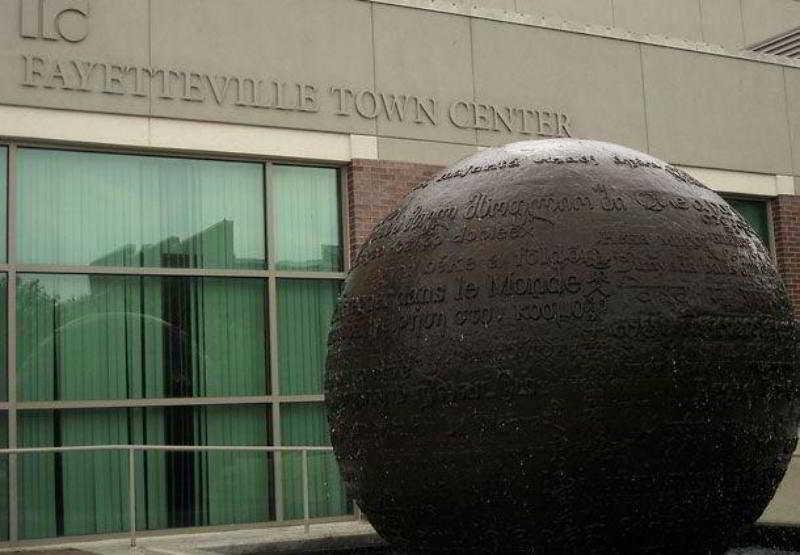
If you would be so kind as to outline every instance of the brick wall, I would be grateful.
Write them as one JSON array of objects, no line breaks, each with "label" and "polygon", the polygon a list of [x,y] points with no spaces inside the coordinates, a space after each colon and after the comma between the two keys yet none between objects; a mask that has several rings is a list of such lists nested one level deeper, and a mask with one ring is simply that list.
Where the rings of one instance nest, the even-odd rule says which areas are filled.
[{"label": "brick wall", "polygon": [[773,222],[776,256],[779,270],[795,308],[795,314],[800,317],[800,196],[790,196],[782,195],[771,201],[771,209]]},{"label": "brick wall", "polygon": [[393,209],[398,206],[407,193],[416,185],[426,180],[443,167],[439,166],[402,162],[356,159],[350,164],[347,180],[347,191],[349,207],[349,225],[351,252],[353,258],[373,228]]}]

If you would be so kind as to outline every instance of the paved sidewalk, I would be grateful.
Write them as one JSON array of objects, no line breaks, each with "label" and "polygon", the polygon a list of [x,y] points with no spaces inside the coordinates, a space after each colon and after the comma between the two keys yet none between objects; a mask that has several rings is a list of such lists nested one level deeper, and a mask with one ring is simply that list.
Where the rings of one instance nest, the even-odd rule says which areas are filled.
[{"label": "paved sidewalk", "polygon": [[367,522],[317,523],[311,526],[310,533],[306,534],[303,526],[277,527],[231,531],[177,534],[166,536],[137,538],[137,546],[131,550],[129,539],[124,538],[85,542],[73,541],[44,546],[19,547],[0,549],[0,553],[71,555],[97,554],[104,555],[140,554],[167,555],[208,555],[212,554],[241,555],[260,553],[312,553],[333,550],[348,550],[367,549],[384,545]]},{"label": "paved sidewalk", "polygon": [[[352,553],[367,555],[371,554],[400,553],[387,548],[368,523],[362,521],[316,524],[311,526],[310,533],[306,534],[303,526],[279,527],[229,531],[175,534],[164,536],[138,538],[136,547],[131,549],[128,538],[91,541],[73,541],[56,544],[0,549],[0,554],[7,553],[59,555],[85,555],[90,554],[113,555],[213,555],[297,554]],[[731,549],[727,555],[800,555],[797,551],[750,547]]]}]

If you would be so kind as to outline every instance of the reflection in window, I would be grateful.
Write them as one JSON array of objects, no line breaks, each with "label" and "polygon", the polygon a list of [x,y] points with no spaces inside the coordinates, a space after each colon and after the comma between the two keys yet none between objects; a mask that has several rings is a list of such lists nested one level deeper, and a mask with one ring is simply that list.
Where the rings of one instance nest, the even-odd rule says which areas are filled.
[{"label": "reflection in window", "polygon": [[8,279],[7,274],[0,274],[0,401],[8,401],[8,395],[7,351],[8,339],[7,318],[7,295]]},{"label": "reflection in window", "polygon": [[8,166],[7,158],[8,156],[8,148],[0,146],[0,261],[5,262],[7,257],[7,243],[6,239],[7,229],[7,188]]},{"label": "reflection in window", "polygon": [[[135,455],[137,529],[160,529],[176,527],[262,522],[268,520],[271,492],[271,456],[264,452],[182,452],[151,452]],[[130,444],[165,445],[271,445],[268,408],[262,405],[243,406],[177,407],[139,409],[41,411],[21,412],[19,416],[19,443],[23,447],[46,446]],[[128,529],[128,452],[98,451],[60,454],[33,454],[21,456],[19,464],[20,537],[24,539],[71,535],[121,532]]]},{"label": "reflection in window", "polygon": [[[344,515],[352,512],[352,504],[348,502],[335,458],[332,452],[308,453],[309,507],[311,517],[320,517]],[[324,405],[320,403],[290,403],[281,405],[281,430],[282,444],[292,446],[330,446],[330,440]],[[282,458],[283,468],[283,490],[284,516],[288,519],[304,518],[302,479],[302,456],[298,453],[285,453]]]},{"label": "reflection in window", "polygon": [[[9,505],[8,494],[9,486],[8,463],[8,455],[0,455],[0,540],[5,541],[9,540]],[[4,448],[8,447],[8,413],[3,410],[0,414],[0,447]]]},{"label": "reflection in window", "polygon": [[290,279],[278,280],[277,298],[278,302],[278,351],[280,374],[280,393],[284,395],[321,394],[328,333],[339,290],[340,281]]},{"label": "reflection in window", "polygon": [[[142,268],[224,269],[213,274],[239,275],[236,270],[266,270],[266,209],[265,164],[23,148],[17,149],[16,262],[60,266],[125,266],[125,275],[53,274],[17,273],[16,296],[17,397],[19,401],[70,401],[220,397],[231,405],[71,410],[32,410],[30,405],[19,406],[17,434],[19,446],[126,444],[219,445],[224,444],[271,445],[272,410],[266,405],[247,405],[240,397],[270,395],[269,340],[278,340],[281,395],[321,394],[326,338],[341,281],[325,279],[277,279],[278,329],[268,330],[267,272],[261,278],[157,276]],[[287,453],[277,468],[272,454],[161,452],[136,455],[136,527],[142,529],[261,522],[272,519],[280,506],[288,519],[302,517],[302,457]],[[22,455],[18,456],[19,536],[24,539],[127,531],[127,453],[104,452]],[[336,169],[270,165],[275,270],[309,272],[343,271],[340,191]],[[309,454],[311,515],[323,517],[350,512],[332,453]],[[279,421],[286,445],[329,444],[322,403],[295,404],[282,399]],[[6,461],[0,457],[0,538],[8,538],[8,482]],[[6,319],[0,316],[0,400],[6,400]],[[5,229],[7,152],[0,146],[0,228]],[[7,278],[0,273],[0,314],[5,314]],[[283,497],[276,500],[272,483],[275,473],[282,473]],[[0,420],[0,445],[7,438],[8,424]]]},{"label": "reflection in window", "polygon": [[17,252],[21,263],[141,267],[228,268],[265,268],[265,230],[263,168],[261,164],[29,149],[19,149],[18,154],[17,218]]},{"label": "reflection in window", "polygon": [[262,279],[60,275],[24,275],[19,278],[17,297],[17,349],[19,394],[22,400],[60,400],[265,395],[268,390],[266,331],[266,285]]},{"label": "reflection in window", "polygon": [[327,168],[275,166],[272,171],[274,193],[276,229],[276,267],[280,270],[309,271],[340,271],[342,267],[342,250],[339,193],[336,169]]},{"label": "reflection in window", "polygon": [[726,199],[729,204],[751,225],[767,249],[770,250],[770,236],[767,203],[763,201],[739,199]]}]

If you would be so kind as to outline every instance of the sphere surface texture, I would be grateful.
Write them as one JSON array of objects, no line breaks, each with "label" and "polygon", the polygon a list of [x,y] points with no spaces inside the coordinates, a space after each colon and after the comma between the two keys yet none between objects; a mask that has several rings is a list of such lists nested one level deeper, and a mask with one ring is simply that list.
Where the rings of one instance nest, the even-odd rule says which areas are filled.
[{"label": "sphere surface texture", "polygon": [[750,226],[718,195],[681,170],[645,154],[611,144],[576,139],[517,143],[476,154],[419,185],[374,231],[360,251],[347,277],[330,335],[325,393],[333,444],[348,490],[379,533],[392,544],[417,548],[502,550],[533,547],[547,553],[621,551],[688,552],[716,549],[760,516],[783,477],[798,437],[798,375],[794,321],[789,300],[768,251]]}]

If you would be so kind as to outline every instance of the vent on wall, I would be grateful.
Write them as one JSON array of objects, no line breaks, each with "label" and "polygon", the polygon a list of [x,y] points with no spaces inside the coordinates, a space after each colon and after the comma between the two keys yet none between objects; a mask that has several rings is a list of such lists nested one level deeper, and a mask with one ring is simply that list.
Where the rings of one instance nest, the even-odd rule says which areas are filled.
[{"label": "vent on wall", "polygon": [[748,49],[756,52],[800,59],[800,27],[789,31],[752,45]]}]

